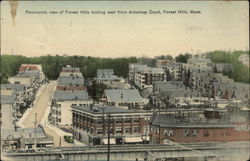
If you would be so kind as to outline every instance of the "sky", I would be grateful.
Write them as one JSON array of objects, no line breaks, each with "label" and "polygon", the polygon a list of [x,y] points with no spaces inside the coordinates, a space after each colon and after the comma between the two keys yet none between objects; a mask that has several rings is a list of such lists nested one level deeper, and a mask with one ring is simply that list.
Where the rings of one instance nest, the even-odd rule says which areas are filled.
[{"label": "sky", "polygon": [[[160,1],[156,2],[150,1],[112,1],[108,2],[102,1],[89,1],[85,2],[79,1],[19,1],[15,18],[15,26],[11,14],[11,9],[8,1],[1,1],[1,54],[5,54],[22,55],[31,57],[50,54],[51,55],[77,55],[101,57],[120,57],[139,56],[153,57],[159,55],[170,55],[175,56],[181,53],[189,53],[194,54],[217,50],[249,50],[249,6],[247,1],[188,1]],[[139,11],[161,11],[161,14],[116,14],[112,15],[104,14],[65,14],[66,10],[71,11],[83,10],[94,11],[128,11],[132,10]],[[172,11],[184,10],[188,11],[193,10],[200,11],[202,14],[163,14],[163,10]],[[63,11],[64,14],[27,14],[26,11]]]}]

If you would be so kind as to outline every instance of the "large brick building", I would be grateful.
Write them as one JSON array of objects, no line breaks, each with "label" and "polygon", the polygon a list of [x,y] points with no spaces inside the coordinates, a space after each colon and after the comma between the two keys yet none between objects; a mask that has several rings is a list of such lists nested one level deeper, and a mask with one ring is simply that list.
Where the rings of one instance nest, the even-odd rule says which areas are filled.
[{"label": "large brick building", "polygon": [[128,110],[116,107],[107,106],[85,105],[79,105],[77,106],[72,106],[73,116],[72,115],[73,121],[74,137],[79,140],[87,144],[94,145],[107,144],[108,130],[108,121],[107,114],[111,114],[111,118],[109,121],[111,138],[109,143],[113,144],[136,143],[149,142],[149,123],[152,113],[153,112],[147,111],[138,111]]},{"label": "large brick building", "polygon": [[187,111],[178,112],[174,115],[167,114],[157,115],[154,118],[151,124],[151,142],[158,144],[165,144],[171,142],[220,142],[241,141],[246,141],[250,139],[249,132],[249,122],[239,122],[235,123],[229,120],[228,115],[225,111],[221,110],[222,111],[209,111],[207,110],[202,113],[191,113]]}]

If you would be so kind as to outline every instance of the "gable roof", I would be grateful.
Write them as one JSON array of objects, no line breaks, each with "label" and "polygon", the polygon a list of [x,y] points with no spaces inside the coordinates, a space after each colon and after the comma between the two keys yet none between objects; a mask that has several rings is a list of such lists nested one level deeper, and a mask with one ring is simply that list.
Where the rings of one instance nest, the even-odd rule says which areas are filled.
[{"label": "gable roof", "polygon": [[14,95],[1,95],[1,102],[0,103],[3,104],[14,104],[15,100],[16,100],[16,96]]},{"label": "gable roof", "polygon": [[4,89],[10,89],[16,92],[26,91],[25,90],[25,85],[21,84],[1,84],[1,90]]},{"label": "gable roof", "polygon": [[113,69],[97,69],[97,75],[100,74],[109,74],[113,75],[114,73]]},{"label": "gable roof", "polygon": [[82,73],[77,71],[78,72],[72,72],[74,73],[70,72],[62,72],[64,71],[60,72],[60,77],[68,77],[72,76],[77,77],[83,77]]},{"label": "gable roof", "polygon": [[86,100],[90,99],[88,97],[88,95],[87,91],[83,90],[85,91],[78,90],[74,91],[66,91],[56,90],[54,94],[54,99],[57,101],[64,101],[79,100]]},{"label": "gable roof", "polygon": [[62,67],[62,71],[71,72],[80,72],[80,68],[76,67]]},{"label": "gable roof", "polygon": [[59,77],[58,80],[58,85],[84,85],[84,78],[82,77],[75,76],[77,77],[74,76],[66,77],[62,76],[64,77]]},{"label": "gable roof", "polygon": [[105,90],[105,94],[109,100],[111,100],[113,102],[124,102],[128,103],[137,102],[142,102],[143,100],[143,99],[140,95],[138,90],[136,89],[112,89],[110,90]]},{"label": "gable roof", "polygon": [[30,70],[32,71],[28,71],[20,72],[16,75],[19,76],[25,76],[32,77],[32,76],[36,78],[39,78],[40,76],[40,71],[38,70]]}]

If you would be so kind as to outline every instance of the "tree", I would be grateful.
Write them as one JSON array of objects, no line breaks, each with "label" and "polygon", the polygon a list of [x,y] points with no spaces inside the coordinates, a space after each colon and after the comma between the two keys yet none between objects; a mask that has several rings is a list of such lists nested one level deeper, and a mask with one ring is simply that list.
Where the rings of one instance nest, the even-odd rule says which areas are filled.
[{"label": "tree", "polygon": [[170,55],[159,55],[161,56],[156,56],[155,59],[160,60],[173,60],[173,57]]},{"label": "tree", "polygon": [[190,57],[191,58],[192,55],[187,53],[186,54],[182,55],[184,54],[181,54],[175,57],[176,62],[188,63],[187,62],[187,61]]}]

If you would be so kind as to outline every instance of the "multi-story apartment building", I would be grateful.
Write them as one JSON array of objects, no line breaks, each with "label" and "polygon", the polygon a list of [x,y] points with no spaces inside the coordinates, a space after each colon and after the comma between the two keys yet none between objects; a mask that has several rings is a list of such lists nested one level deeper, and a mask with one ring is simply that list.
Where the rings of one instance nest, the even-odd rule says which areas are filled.
[{"label": "multi-story apartment building", "polygon": [[17,119],[17,114],[18,108],[16,104],[16,97],[14,91],[10,90],[1,90],[1,107],[1,111],[0,111],[2,116],[1,121],[1,127],[2,129],[6,129],[13,128],[15,126],[15,122]]},{"label": "multi-story apartment building", "polygon": [[176,81],[182,80],[182,63],[176,62],[173,60],[157,60],[156,65],[156,67],[164,69],[164,72],[165,70],[167,76],[167,80],[178,80]]},{"label": "multi-story apartment building", "polygon": [[102,83],[106,85],[109,88],[121,89],[125,89],[130,87],[125,81],[122,77],[119,77],[115,75],[113,69],[98,69],[97,71],[97,75],[96,80],[98,83]]},{"label": "multi-story apartment building", "polygon": [[141,69],[140,67],[134,75],[134,83],[138,88],[142,89],[150,87],[153,87],[154,82],[157,81],[165,81],[166,79],[166,75],[165,71],[161,68],[143,67]]},{"label": "multi-story apartment building", "polygon": [[132,83],[136,82],[135,81],[135,73],[139,72],[141,68],[146,68],[147,66],[148,65],[143,65],[135,63],[130,63],[129,66],[129,81]]},{"label": "multi-story apartment building", "polygon": [[52,123],[52,124],[63,127],[71,127],[72,123],[71,107],[72,105],[81,104],[89,104],[93,102],[91,101],[93,100],[89,99],[88,94],[86,90],[82,91],[83,90],[70,91],[66,91],[56,90],[54,94],[54,96],[52,100],[51,109],[50,120]]},{"label": "multi-story apartment building", "polygon": [[212,63],[210,59],[205,57],[206,56],[199,55],[201,56],[194,56],[191,58],[187,60],[187,64],[191,64],[190,65],[194,64],[199,66],[200,67],[212,66]]},{"label": "multi-story apartment building", "polygon": [[38,82],[41,83],[43,83],[45,80],[45,76],[42,70],[42,66],[37,64],[22,64],[19,68],[19,74],[17,75],[30,76],[34,76],[36,77]]},{"label": "multi-story apartment building", "polygon": [[60,127],[65,127],[70,128],[72,124],[72,120],[71,107],[72,105],[81,104],[88,104],[92,103],[92,100],[88,98],[90,97],[88,95],[86,86],[84,84],[84,79],[81,72],[79,68],[74,68],[70,66],[66,66],[68,67],[63,67],[57,82],[57,86],[52,100],[51,109],[50,119],[51,123]]},{"label": "multi-story apartment building", "polygon": [[84,77],[83,79],[82,75],[74,75],[70,76],[61,76],[58,78],[57,85],[57,90],[61,90],[65,91],[72,90],[87,90],[86,86],[84,84]]},{"label": "multi-story apartment building", "polygon": [[13,90],[15,93],[16,99],[16,103],[19,108],[21,108],[27,105],[28,95],[26,93],[26,86],[22,84],[1,84],[1,90]]},{"label": "multi-story apartment building", "polygon": [[242,62],[242,64],[243,64],[248,67],[249,67],[249,54],[243,54],[239,56],[238,61]]},{"label": "multi-story apartment building", "polygon": [[[117,144],[136,143],[149,142],[149,123],[152,113],[151,111],[139,111],[129,110],[117,107],[111,106],[84,105],[79,105],[77,106],[72,106],[73,116],[73,121],[74,137],[78,140],[83,142],[87,144],[94,145],[107,144],[108,140],[108,131],[109,131],[111,136],[110,141],[111,144]],[[110,126],[110,131],[108,128],[108,123]],[[106,116],[110,113],[110,117]]]}]

